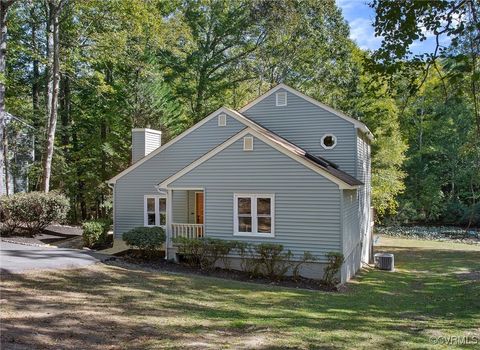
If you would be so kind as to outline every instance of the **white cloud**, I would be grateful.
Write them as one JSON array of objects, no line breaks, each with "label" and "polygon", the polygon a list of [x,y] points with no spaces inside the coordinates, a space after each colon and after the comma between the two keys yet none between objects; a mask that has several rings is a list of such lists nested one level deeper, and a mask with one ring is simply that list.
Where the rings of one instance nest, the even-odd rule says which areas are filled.
[{"label": "white cloud", "polygon": [[373,50],[377,49],[380,45],[383,37],[376,37],[374,31],[372,24],[372,20],[365,18],[357,18],[349,22],[349,24],[351,29],[350,34],[350,38],[358,44],[361,49],[368,50],[366,49]]},{"label": "white cloud", "polygon": [[336,0],[337,7],[341,8],[344,14],[347,12],[348,12],[354,8],[356,4],[355,3],[354,1],[350,0]]}]

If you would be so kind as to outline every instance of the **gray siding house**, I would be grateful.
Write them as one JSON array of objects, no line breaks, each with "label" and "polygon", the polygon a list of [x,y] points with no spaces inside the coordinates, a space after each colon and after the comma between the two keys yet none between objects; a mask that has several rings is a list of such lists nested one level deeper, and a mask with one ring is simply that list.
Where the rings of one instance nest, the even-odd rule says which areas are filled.
[{"label": "gray siding house", "polygon": [[210,237],[231,240],[242,240],[255,243],[268,242],[281,244],[298,258],[307,250],[319,259],[317,263],[307,265],[301,273],[306,276],[321,278],[327,252],[343,252],[345,261],[341,271],[341,282],[348,281],[371,256],[371,240],[372,218],[370,207],[370,142],[373,136],[365,125],[281,83],[238,111],[222,107],[168,143],[161,145],[161,132],[148,129],[133,129],[132,134],[132,165],[109,181],[114,196],[114,233],[117,240],[123,233],[137,226],[163,226],[167,233],[166,249],[168,258],[173,258],[176,251],[171,241],[176,237]]}]

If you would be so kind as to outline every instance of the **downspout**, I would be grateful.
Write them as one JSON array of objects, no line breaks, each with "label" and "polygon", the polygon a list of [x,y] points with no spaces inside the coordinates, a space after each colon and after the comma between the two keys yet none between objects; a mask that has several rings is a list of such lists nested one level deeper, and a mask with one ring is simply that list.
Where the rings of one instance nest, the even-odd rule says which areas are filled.
[{"label": "downspout", "polygon": [[158,193],[163,194],[166,192],[166,203],[167,209],[166,207],[167,215],[166,221],[165,248],[165,260],[168,260],[168,253],[170,237],[171,227],[171,211],[172,213],[171,206],[172,190],[169,190],[165,191],[165,189],[161,189],[159,185],[154,186]]},{"label": "downspout", "polygon": [[107,182],[108,187],[112,189],[112,207],[113,225],[113,238],[115,241],[115,222],[116,224],[115,217],[115,185],[116,184]]}]

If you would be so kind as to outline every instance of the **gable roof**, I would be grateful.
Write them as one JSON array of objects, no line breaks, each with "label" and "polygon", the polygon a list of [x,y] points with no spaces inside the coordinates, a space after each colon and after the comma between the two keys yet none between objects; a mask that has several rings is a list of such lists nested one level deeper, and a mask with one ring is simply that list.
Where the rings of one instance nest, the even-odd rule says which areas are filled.
[{"label": "gable roof", "polygon": [[285,84],[281,83],[276,86],[257,98],[240,109],[239,112],[242,113],[246,111],[263,100],[277,91],[283,89],[331,113],[351,123],[358,129],[365,133],[370,140],[373,140],[373,135],[366,125],[358,120],[348,116],[343,113],[324,104],[300,92]]},{"label": "gable roof", "polygon": [[[366,134],[371,141],[373,136],[369,129],[361,122],[329,107],[302,93],[284,84],[280,84],[267,92],[245,106],[238,112],[226,107],[222,107],[213,112],[193,126],[165,144],[161,146],[136,162],[106,182],[109,184],[113,184],[120,178],[131,171],[183,138],[216,116],[220,113],[225,113],[246,125],[262,133],[269,134],[272,140],[275,139],[286,148],[296,148],[299,155],[303,153],[303,157],[310,159],[310,161],[316,162],[315,158],[320,161],[329,163],[331,167],[330,171],[340,178],[347,178],[349,175],[335,168],[332,163],[320,157],[312,155],[278,135],[268,130],[242,114],[241,112],[245,111],[280,89],[283,89],[304,99],[311,103],[320,107],[354,124],[354,126]],[[278,141],[280,138],[282,141]],[[347,180],[352,182],[353,180]]]},{"label": "gable roof", "polygon": [[220,113],[225,113],[236,119],[239,117],[232,115],[232,110],[225,107],[221,107],[203,119],[193,126],[188,129],[165,144],[156,149],[127,168],[106,182],[109,184],[113,184],[120,178],[136,168],[156,155],[166,149],[192,132],[212,119]]},{"label": "gable roof", "polygon": [[352,176],[338,169],[330,162],[322,158],[310,154],[304,150],[276,134],[263,127],[237,112],[232,111],[241,119],[250,124],[248,128],[241,131],[226,141],[178,172],[167,178],[157,185],[158,188],[164,188],[169,184],[186,174],[225,149],[232,144],[248,134],[253,135],[267,144],[293,159],[337,184],[342,189],[354,189],[358,186],[364,184]]}]

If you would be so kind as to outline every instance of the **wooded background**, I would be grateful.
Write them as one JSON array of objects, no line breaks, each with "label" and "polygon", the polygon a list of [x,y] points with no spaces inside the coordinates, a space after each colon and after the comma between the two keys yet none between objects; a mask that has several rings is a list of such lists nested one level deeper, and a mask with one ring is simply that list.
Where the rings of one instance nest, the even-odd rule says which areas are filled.
[{"label": "wooded background", "polygon": [[[163,144],[222,105],[237,109],[277,84],[283,82],[367,124],[375,136],[373,147],[373,202],[380,221],[386,224],[415,222],[459,224],[466,226],[480,225],[480,173],[479,54],[478,0],[433,1],[373,1],[376,33],[384,38],[380,49],[375,52],[362,51],[349,37],[349,26],[333,0],[262,0],[211,1],[127,0],[49,0],[41,1],[1,0],[2,41],[0,67],[0,109],[22,118],[35,128],[35,162],[28,170],[31,190],[59,189],[71,199],[71,222],[110,215],[112,194],[105,182],[130,164],[131,128],[148,127],[163,130]],[[12,155],[27,147],[18,136],[24,130],[20,124],[10,123],[4,140],[9,146],[6,162],[14,174],[25,169]],[[436,51],[415,56],[408,50],[414,40],[422,40],[428,31],[437,39]],[[441,46],[442,36],[450,38],[448,46]]]}]

